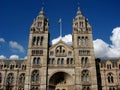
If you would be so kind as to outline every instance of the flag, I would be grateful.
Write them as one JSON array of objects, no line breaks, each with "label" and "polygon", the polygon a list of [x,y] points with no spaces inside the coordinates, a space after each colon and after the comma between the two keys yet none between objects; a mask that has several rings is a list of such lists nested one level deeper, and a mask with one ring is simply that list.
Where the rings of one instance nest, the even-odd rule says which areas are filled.
[{"label": "flag", "polygon": [[59,23],[63,22],[62,21],[61,17],[58,22]]}]

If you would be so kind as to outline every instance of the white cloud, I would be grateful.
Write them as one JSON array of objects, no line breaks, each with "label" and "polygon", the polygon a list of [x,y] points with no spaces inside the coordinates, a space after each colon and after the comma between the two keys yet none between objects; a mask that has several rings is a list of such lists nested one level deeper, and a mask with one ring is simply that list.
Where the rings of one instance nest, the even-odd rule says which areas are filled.
[{"label": "white cloud", "polygon": [[0,55],[0,59],[5,59],[7,58],[3,55]]},{"label": "white cloud", "polygon": [[[96,58],[105,58],[103,57],[112,58],[119,58],[120,56],[120,27],[116,27],[118,28],[113,29],[112,34],[112,36],[110,36],[110,41],[111,39],[112,44],[109,44],[104,41],[101,39],[97,39],[93,41],[94,46],[94,50]],[[72,44],[72,36],[73,35],[69,34],[67,35],[66,35],[63,37],[62,38],[63,41],[67,43]],[[60,37],[57,38],[52,40],[52,44],[53,44],[57,43],[60,39]]]},{"label": "white cloud", "polygon": [[95,56],[98,57],[102,57],[115,58],[119,58],[120,56],[120,27],[116,27],[118,28],[113,29],[112,34],[112,36],[110,36],[110,41],[111,39],[112,44],[108,44],[102,40],[100,39],[96,39],[94,42],[94,46]]},{"label": "white cloud", "polygon": [[0,38],[0,42],[5,42],[5,39],[4,38]]},{"label": "white cloud", "polygon": [[67,34],[69,35],[65,35],[64,37],[59,37],[52,40],[52,44],[55,44],[61,39],[66,43],[70,45],[72,45],[72,35],[71,34]]},{"label": "white cloud", "polygon": [[95,56],[98,58],[102,57],[106,57],[107,55],[108,50],[109,52],[109,45],[102,40],[101,39],[97,39],[93,41],[94,48]]},{"label": "white cloud", "polygon": [[19,50],[20,52],[24,52],[24,50],[23,46],[14,41],[10,41],[9,44],[11,48],[15,50]]},{"label": "white cloud", "polygon": [[27,56],[25,56],[24,59],[27,59]]},{"label": "white cloud", "polygon": [[17,60],[19,59],[19,56],[17,55],[12,55],[8,58],[10,59]]}]

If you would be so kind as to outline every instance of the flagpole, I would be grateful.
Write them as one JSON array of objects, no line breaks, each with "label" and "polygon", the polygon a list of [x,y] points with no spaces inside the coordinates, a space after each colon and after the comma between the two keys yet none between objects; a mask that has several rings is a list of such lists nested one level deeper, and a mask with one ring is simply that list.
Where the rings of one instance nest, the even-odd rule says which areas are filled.
[{"label": "flagpole", "polygon": [[60,25],[60,38],[62,38],[62,19],[60,17],[59,21]]},{"label": "flagpole", "polygon": [[62,21],[61,19],[60,28],[60,36],[62,39]]}]

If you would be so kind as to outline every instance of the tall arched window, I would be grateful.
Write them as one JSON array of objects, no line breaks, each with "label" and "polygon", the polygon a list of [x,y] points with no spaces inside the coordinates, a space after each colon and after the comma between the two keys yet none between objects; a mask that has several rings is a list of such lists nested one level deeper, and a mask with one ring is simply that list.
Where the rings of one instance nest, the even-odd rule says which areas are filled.
[{"label": "tall arched window", "polygon": [[40,45],[43,45],[43,38],[44,40],[43,36],[41,36]]},{"label": "tall arched window", "polygon": [[22,65],[22,70],[26,70],[26,65]]},{"label": "tall arched window", "polygon": [[58,58],[57,63],[58,64],[60,64],[60,58]]},{"label": "tall arched window", "polygon": [[40,58],[38,56],[37,60],[37,64],[40,64]]},{"label": "tall arched window", "polygon": [[64,64],[64,58],[61,59],[61,64]]},{"label": "tall arched window", "polygon": [[32,41],[32,45],[36,45],[36,37],[33,37]]},{"label": "tall arched window", "polygon": [[81,77],[83,82],[88,82],[89,80],[90,74],[89,76],[89,71],[87,70],[83,70],[82,72],[82,76]]},{"label": "tall arched window", "polygon": [[38,82],[39,80],[39,71],[38,70],[34,70],[32,73],[31,78],[32,82]]},{"label": "tall arched window", "polygon": [[12,70],[14,69],[14,65],[11,64],[10,67],[11,71]]},{"label": "tall arched window", "polygon": [[113,74],[112,73],[108,73],[107,77],[108,81],[108,83],[114,83],[114,82]]},{"label": "tall arched window", "polygon": [[40,41],[41,41],[39,36],[38,38],[37,36],[37,45],[40,45]]},{"label": "tall arched window", "polygon": [[14,80],[14,74],[13,73],[9,73],[7,77],[7,84],[12,84]]},{"label": "tall arched window", "polygon": [[85,65],[89,64],[88,63],[88,57],[85,57]]},{"label": "tall arched window", "polygon": [[82,66],[87,66],[89,61],[88,57],[83,57],[82,56],[81,61]]},{"label": "tall arched window", "polygon": [[88,41],[88,37],[85,37],[85,44],[87,47],[89,42]]},{"label": "tall arched window", "polygon": [[36,64],[37,61],[35,56],[33,59],[33,64]]},{"label": "tall arched window", "polygon": [[2,74],[0,72],[0,83],[2,83]]},{"label": "tall arched window", "polygon": [[20,73],[19,79],[19,83],[23,84],[25,81],[25,74],[23,72],[21,75]]}]

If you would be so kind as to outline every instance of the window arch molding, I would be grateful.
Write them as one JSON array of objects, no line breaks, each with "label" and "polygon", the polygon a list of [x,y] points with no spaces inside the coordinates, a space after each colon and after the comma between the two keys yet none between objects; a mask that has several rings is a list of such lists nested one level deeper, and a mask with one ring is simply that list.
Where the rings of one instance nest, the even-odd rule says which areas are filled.
[{"label": "window arch molding", "polygon": [[21,73],[19,77],[19,83],[23,84],[25,81],[25,73]]},{"label": "window arch molding", "polygon": [[56,47],[55,51],[57,56],[63,56],[67,55],[67,51],[63,45],[60,45]]},{"label": "window arch molding", "polygon": [[88,70],[83,70],[81,74],[81,80],[84,82],[89,82],[90,80],[90,71]]},{"label": "window arch molding", "polygon": [[14,73],[9,73],[7,76],[7,84],[12,84],[14,81]]},{"label": "window arch molding", "polygon": [[33,70],[31,74],[31,81],[34,82],[38,82],[40,78],[39,77],[39,70]]},{"label": "window arch molding", "polygon": [[108,83],[114,83],[114,77],[113,72],[112,74],[111,72],[107,74],[107,77]]}]

